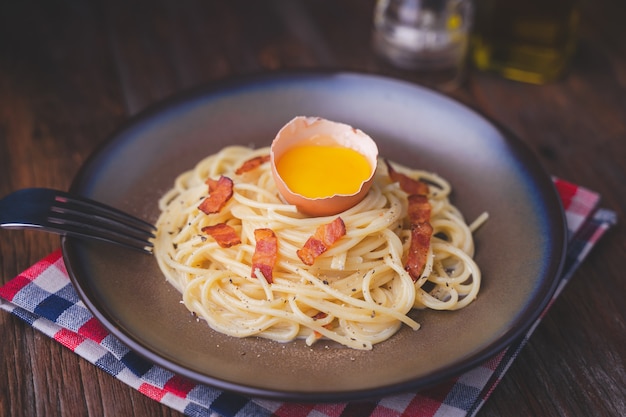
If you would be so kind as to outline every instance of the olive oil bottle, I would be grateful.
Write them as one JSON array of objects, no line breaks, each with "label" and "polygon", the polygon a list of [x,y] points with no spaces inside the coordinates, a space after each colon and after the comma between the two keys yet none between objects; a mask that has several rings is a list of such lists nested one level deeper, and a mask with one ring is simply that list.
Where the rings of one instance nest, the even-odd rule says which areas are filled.
[{"label": "olive oil bottle", "polygon": [[564,74],[576,47],[579,16],[579,10],[576,0],[476,0],[475,24],[471,38],[471,50],[470,55],[473,65],[480,70],[495,72],[506,78],[529,83],[540,84],[556,80]]}]

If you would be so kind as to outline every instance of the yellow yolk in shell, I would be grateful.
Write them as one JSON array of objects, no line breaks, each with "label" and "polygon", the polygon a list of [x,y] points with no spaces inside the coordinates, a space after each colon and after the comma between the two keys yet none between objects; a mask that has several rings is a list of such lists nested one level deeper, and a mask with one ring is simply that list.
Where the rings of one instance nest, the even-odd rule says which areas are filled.
[{"label": "yellow yolk in shell", "polygon": [[367,159],[359,152],[349,148],[338,146],[308,145],[301,145],[289,149],[276,161],[276,170],[289,189],[293,192],[308,198],[324,198],[339,194],[344,195],[352,195],[359,191],[363,183],[370,178],[372,169]]}]

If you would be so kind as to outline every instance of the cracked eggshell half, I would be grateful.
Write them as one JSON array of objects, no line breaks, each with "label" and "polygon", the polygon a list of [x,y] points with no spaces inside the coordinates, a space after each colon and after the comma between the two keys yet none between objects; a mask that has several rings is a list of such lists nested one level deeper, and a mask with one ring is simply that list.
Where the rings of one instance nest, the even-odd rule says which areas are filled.
[{"label": "cracked eggshell half", "polygon": [[[358,204],[366,195],[370,188],[374,178],[378,159],[378,149],[376,143],[364,132],[349,125],[324,119],[319,117],[313,117],[297,116],[280,129],[272,143],[270,151],[272,171],[276,185],[281,195],[286,202],[296,206],[300,212],[313,217],[336,215]],[[298,193],[291,190],[278,171],[277,163],[286,152],[294,147],[306,145],[347,148],[357,152],[365,158],[370,167],[369,176],[362,181],[356,192],[348,194],[339,192],[328,196],[311,198]],[[320,161],[320,169],[324,169],[324,165]],[[341,177],[336,179],[341,182]]]}]

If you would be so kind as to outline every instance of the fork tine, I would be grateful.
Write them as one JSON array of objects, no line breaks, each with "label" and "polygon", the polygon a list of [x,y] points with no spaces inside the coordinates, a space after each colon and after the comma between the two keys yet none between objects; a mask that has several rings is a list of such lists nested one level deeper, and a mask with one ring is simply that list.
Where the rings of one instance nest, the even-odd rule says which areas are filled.
[{"label": "fork tine", "polygon": [[37,228],[59,234],[93,238],[110,242],[148,253],[152,252],[152,243],[149,239],[154,237],[155,228],[152,224],[136,218],[122,211],[93,200],[56,190],[43,188],[19,190],[0,200],[0,226],[8,228]]},{"label": "fork tine", "polygon": [[53,223],[63,224],[68,232],[79,233],[114,242],[132,248],[144,251],[151,252],[152,244],[149,239],[154,237],[155,227],[149,223],[134,217],[122,211],[95,201],[64,192],[58,192],[54,198],[54,202],[51,206],[51,212],[47,220]]},{"label": "fork tine", "polygon": [[77,222],[67,218],[51,217],[47,220],[50,222],[49,227],[57,227],[60,233],[73,236],[92,238],[114,243],[125,247],[142,251],[148,253],[152,253],[153,243],[145,238],[138,237],[123,233],[113,228],[105,228],[98,225],[81,222]]},{"label": "fork tine", "polygon": [[59,218],[71,220],[75,217],[79,221],[95,222],[102,223],[102,226],[111,226],[140,237],[147,238],[154,237],[155,227],[151,224],[114,208],[92,200],[87,200],[80,197],[68,195],[66,192],[55,196],[55,201],[51,208],[52,213],[51,218]]},{"label": "fork tine", "polygon": [[75,207],[77,211],[84,211],[80,209],[85,209],[92,213],[133,227],[145,231],[153,231],[156,229],[153,224],[147,222],[115,208],[102,203],[79,196],[70,194],[65,192],[58,192],[54,200],[59,203],[59,207],[64,204],[70,209]]}]

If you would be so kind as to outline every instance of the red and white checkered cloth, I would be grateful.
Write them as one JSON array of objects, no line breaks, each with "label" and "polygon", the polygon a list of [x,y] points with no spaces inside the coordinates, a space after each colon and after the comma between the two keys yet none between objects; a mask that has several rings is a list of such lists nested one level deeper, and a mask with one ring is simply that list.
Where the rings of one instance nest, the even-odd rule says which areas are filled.
[{"label": "red and white checkered cloth", "polygon": [[[148,362],[129,349],[113,336],[93,317],[80,300],[68,277],[59,249],[0,287],[0,308],[20,318],[97,366],[151,398],[190,416],[213,416],[234,417],[257,416],[298,417],[382,416],[393,417],[462,417],[475,415],[497,385],[542,318],[530,328],[528,333],[502,352],[480,366],[448,382],[421,392],[396,395],[377,400],[348,403],[320,404],[296,404],[250,398],[198,384]],[[599,239],[617,220],[614,212],[597,208],[599,196],[591,191],[556,178],[554,180],[564,205],[569,232],[568,252],[561,282],[552,301],[557,297],[576,269]]]}]

